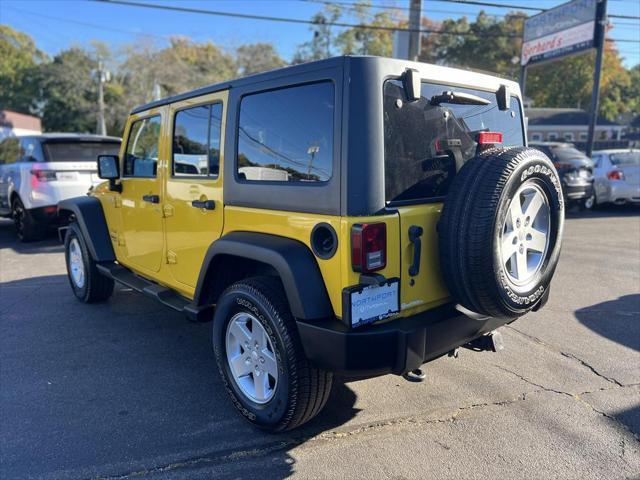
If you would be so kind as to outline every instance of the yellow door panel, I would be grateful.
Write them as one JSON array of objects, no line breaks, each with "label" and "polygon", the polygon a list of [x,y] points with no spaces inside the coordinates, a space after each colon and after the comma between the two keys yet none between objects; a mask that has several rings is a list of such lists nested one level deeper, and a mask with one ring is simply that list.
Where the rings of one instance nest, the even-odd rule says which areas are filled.
[{"label": "yellow door panel", "polygon": [[170,152],[167,173],[165,200],[163,207],[166,244],[166,260],[175,288],[188,295],[193,293],[207,249],[222,234],[224,209],[222,201],[224,134],[227,92],[219,92],[170,105],[170,130],[173,134],[167,145]]},{"label": "yellow door panel", "polygon": [[122,262],[136,269],[149,272],[156,272],[160,271],[163,249],[162,212],[161,208],[162,196],[163,163],[166,158],[166,151],[162,137],[166,129],[163,125],[162,109],[154,109],[138,116],[131,116],[125,136],[127,140],[121,160],[122,164],[122,185],[120,213],[121,219],[120,245],[122,253]]}]

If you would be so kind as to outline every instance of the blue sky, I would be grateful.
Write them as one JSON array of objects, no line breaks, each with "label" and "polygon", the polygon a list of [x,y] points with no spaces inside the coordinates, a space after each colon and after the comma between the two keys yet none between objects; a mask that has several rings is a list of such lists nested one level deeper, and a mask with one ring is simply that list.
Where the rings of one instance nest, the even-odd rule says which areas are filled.
[{"label": "blue sky", "polygon": [[[77,0],[0,0],[0,23],[9,25],[32,36],[40,48],[51,55],[74,44],[86,45],[92,40],[100,40],[114,47],[129,43],[154,41],[159,45],[165,44],[170,35],[188,36],[198,41],[211,40],[223,48],[232,49],[244,43],[265,42],[273,43],[281,56],[289,61],[299,44],[310,39],[309,26],[292,24],[174,12]],[[307,19],[323,8],[323,4],[302,0],[137,0],[152,3],[231,12]],[[447,3],[434,0],[423,0],[423,15],[438,20],[466,15],[474,17],[482,7],[489,14],[504,15],[509,9]],[[612,19],[614,27],[609,37],[640,40],[640,24],[638,20]],[[609,13],[624,15],[640,16],[640,0],[609,0]],[[620,43],[619,48],[627,66],[640,64],[640,43]],[[561,4],[565,0],[492,0],[491,3],[512,4],[548,8]],[[410,0],[371,0],[373,5],[407,7]],[[352,3],[357,0],[340,0]]]}]

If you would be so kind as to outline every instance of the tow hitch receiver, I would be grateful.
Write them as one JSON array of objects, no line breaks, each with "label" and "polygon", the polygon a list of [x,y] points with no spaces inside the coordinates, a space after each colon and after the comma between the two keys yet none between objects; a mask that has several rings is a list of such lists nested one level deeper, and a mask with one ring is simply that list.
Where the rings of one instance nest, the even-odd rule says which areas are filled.
[{"label": "tow hitch receiver", "polygon": [[487,351],[498,352],[504,349],[503,337],[499,331],[493,331],[474,340],[465,345],[465,347],[475,351]]}]

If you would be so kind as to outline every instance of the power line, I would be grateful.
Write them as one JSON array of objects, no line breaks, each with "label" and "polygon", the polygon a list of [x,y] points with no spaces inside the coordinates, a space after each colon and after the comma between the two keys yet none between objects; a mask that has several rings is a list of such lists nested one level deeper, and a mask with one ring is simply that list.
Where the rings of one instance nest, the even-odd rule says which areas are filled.
[{"label": "power line", "polygon": [[520,35],[502,34],[493,34],[487,33],[479,34],[472,32],[449,32],[432,29],[427,29],[423,28],[417,29],[398,27],[356,24],[344,22],[318,22],[311,20],[300,19],[285,17],[279,17],[233,12],[218,11],[195,8],[146,3],[124,0],[91,0],[99,3],[129,6],[187,13],[193,13],[227,17],[300,24],[304,24],[317,26],[320,25],[370,30],[417,32],[432,34],[448,35],[455,36],[475,36],[489,38],[520,38]]},{"label": "power line", "polygon": [[[299,0],[297,1],[308,3],[314,3],[327,5],[344,6],[350,10],[356,10],[357,7],[366,7],[374,9],[396,11],[407,11],[411,10],[407,7],[389,5],[364,3],[356,2],[349,2],[333,0]],[[434,13],[453,14],[470,15],[477,14],[477,12],[465,11],[444,10],[428,8],[426,12],[423,6],[423,14]],[[487,15],[493,17],[504,17],[507,15],[484,13]]]},{"label": "power line", "polygon": [[25,10],[11,6],[4,7],[23,14],[30,15],[56,21],[79,25],[89,27],[106,31],[110,31],[118,33],[123,33],[133,35],[145,36],[152,37],[164,40],[168,40],[171,37],[166,36],[142,32],[113,28],[81,21],[56,17]]},{"label": "power line", "polygon": [[517,5],[505,4],[499,4],[490,2],[486,2],[471,0],[432,0],[434,1],[446,3],[465,4],[471,5],[484,6],[496,8],[505,8],[521,10],[534,11],[544,11],[547,9],[536,7],[530,7]]}]

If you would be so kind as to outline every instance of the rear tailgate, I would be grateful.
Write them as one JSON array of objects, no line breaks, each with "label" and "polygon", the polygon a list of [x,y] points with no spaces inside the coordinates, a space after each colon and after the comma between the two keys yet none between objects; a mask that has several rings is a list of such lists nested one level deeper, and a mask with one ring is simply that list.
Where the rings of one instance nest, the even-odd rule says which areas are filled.
[{"label": "rear tailgate", "polygon": [[[437,226],[447,193],[456,173],[456,168],[475,156],[481,147],[478,142],[483,138],[499,139],[499,135],[480,135],[481,132],[496,132],[501,134],[505,146],[523,146],[525,142],[521,107],[517,96],[511,96],[504,110],[498,107],[497,92],[422,82],[420,101],[408,101],[401,81],[387,80],[384,87],[385,197],[389,209],[393,209],[399,217],[401,302],[402,315],[414,314],[434,307],[449,300],[449,294],[441,275],[439,265]],[[465,101],[474,96],[470,104]]]}]

